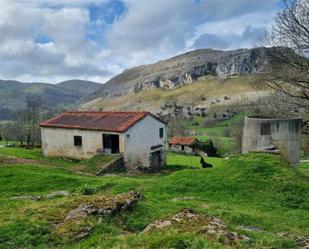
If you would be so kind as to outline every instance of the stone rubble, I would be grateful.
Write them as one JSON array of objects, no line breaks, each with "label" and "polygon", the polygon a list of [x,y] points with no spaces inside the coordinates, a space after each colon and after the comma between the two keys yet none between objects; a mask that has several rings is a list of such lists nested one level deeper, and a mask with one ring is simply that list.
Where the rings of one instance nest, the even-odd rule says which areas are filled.
[{"label": "stone rubble", "polygon": [[[95,225],[101,223],[103,218],[112,216],[123,211],[130,210],[137,202],[143,198],[142,194],[138,192],[131,191],[131,192],[115,195],[117,196],[93,196],[85,197],[83,203],[76,208],[70,211],[65,218],[63,222],[55,225],[55,231],[59,236],[66,237],[72,241],[78,241],[90,235]],[[85,218],[90,216],[96,216],[97,219],[95,223],[88,222]],[[77,229],[72,230],[72,227],[76,227]]]},{"label": "stone rubble", "polygon": [[76,208],[70,211],[66,217],[65,221],[84,218],[91,215],[110,216],[120,211],[124,211],[129,209],[143,197],[139,192],[134,192],[132,191],[126,194],[120,194],[113,197],[107,197],[103,196],[99,197],[94,200],[81,204]]},{"label": "stone rubble", "polygon": [[292,239],[293,240],[294,240],[297,246],[302,249],[309,249],[309,238],[305,236],[301,235],[295,236],[292,235],[287,232],[280,232],[276,234],[278,235],[278,236]]},{"label": "stone rubble", "polygon": [[163,229],[169,227],[173,227],[173,229],[186,230],[186,231],[191,230],[191,232],[195,232],[206,236],[211,238],[224,240],[222,242],[226,244],[233,244],[237,241],[241,240],[246,241],[250,240],[249,237],[230,231],[225,223],[219,219],[214,217],[201,215],[190,209],[184,209],[180,211],[180,212],[165,220],[157,220],[150,224],[144,229],[142,233],[148,233],[155,230],[159,229]]}]

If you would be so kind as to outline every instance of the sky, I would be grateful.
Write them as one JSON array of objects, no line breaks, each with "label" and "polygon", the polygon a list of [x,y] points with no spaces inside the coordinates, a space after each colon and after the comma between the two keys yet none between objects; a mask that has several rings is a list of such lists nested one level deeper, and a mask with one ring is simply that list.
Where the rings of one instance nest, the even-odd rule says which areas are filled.
[{"label": "sky", "polygon": [[274,17],[280,6],[278,0],[0,0],[0,79],[15,80],[26,82],[43,82],[54,83],[71,79],[78,79],[89,80],[103,83],[124,70],[138,65],[151,63],[174,56],[194,49],[207,48],[226,50],[241,48],[250,48],[265,36],[265,32],[271,27]]}]

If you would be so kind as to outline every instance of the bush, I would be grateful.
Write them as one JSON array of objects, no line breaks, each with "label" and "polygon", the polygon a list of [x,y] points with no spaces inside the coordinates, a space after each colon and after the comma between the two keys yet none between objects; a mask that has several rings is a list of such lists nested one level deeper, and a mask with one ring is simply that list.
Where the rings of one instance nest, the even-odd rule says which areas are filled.
[{"label": "bush", "polygon": [[230,137],[232,132],[232,129],[229,127],[225,127],[223,131],[223,136],[226,137]]},{"label": "bush", "polygon": [[100,190],[100,187],[87,184],[85,184],[81,186],[76,189],[76,193],[77,192],[83,195],[90,195],[94,194]]},{"label": "bush", "polygon": [[202,151],[206,153],[207,153],[208,156],[213,157],[218,156],[218,154],[217,150],[214,145],[212,140],[210,138],[208,141],[202,142],[199,141],[194,143],[193,146],[194,149]]}]

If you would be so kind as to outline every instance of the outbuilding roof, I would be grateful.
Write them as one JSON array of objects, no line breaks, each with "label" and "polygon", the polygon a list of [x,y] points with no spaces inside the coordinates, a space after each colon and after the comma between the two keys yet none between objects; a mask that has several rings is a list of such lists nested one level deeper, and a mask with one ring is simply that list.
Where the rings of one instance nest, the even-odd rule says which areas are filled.
[{"label": "outbuilding roof", "polygon": [[64,128],[71,129],[98,130],[98,131],[123,132],[127,130],[136,123],[144,118],[148,115],[150,115],[155,118],[158,118],[151,113],[144,111],[132,112],[128,112],[96,111],[69,111],[61,114],[51,119],[42,122],[39,126],[46,127]]},{"label": "outbuilding roof", "polygon": [[169,143],[175,145],[192,145],[196,140],[196,138],[188,137],[173,137],[171,138]]}]

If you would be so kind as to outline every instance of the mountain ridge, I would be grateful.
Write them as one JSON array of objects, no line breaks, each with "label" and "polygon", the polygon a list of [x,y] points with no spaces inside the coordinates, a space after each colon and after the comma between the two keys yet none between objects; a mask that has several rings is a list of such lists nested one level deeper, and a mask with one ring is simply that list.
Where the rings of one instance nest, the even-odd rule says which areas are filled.
[{"label": "mountain ridge", "polygon": [[0,80],[0,119],[8,119],[12,118],[12,114],[13,112],[24,108],[25,102],[27,96],[39,96],[42,98],[43,104],[45,108],[56,108],[61,107],[72,104],[79,100],[84,95],[96,90],[100,88],[101,84],[89,81],[78,80],[74,80],[64,81],[56,84],[42,83],[38,82],[34,83],[25,83],[17,81],[11,80]]},{"label": "mountain ridge", "polygon": [[239,49],[226,51],[209,49],[200,49],[177,55],[168,59],[159,61],[151,64],[138,66],[125,70],[108,81],[104,84],[96,91],[81,99],[83,103],[93,100],[100,97],[117,97],[125,95],[131,95],[144,90],[158,88],[165,88],[170,89],[191,83],[195,80],[202,76],[210,75],[220,78],[227,78],[237,76],[260,73],[267,68],[270,62],[268,52],[273,48],[263,48]]}]

